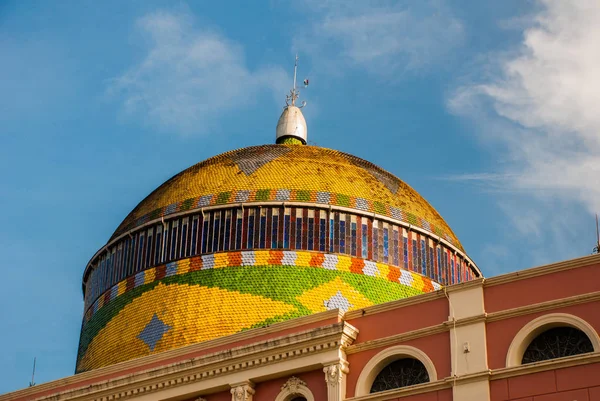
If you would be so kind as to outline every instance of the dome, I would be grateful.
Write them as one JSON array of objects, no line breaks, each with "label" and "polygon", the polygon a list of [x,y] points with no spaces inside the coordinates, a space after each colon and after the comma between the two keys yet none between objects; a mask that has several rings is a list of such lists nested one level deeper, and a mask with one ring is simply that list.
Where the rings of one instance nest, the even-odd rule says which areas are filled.
[{"label": "dome", "polygon": [[263,145],[231,151],[208,159],[195,165],[172,177],[142,201],[117,228],[111,240],[145,222],[180,211],[216,205],[267,201],[310,202],[348,207],[389,216],[424,229],[448,241],[461,250],[462,246],[448,225],[434,208],[412,188],[398,178],[370,162],[342,152],[314,146],[282,145]]},{"label": "dome", "polygon": [[106,245],[99,250],[89,262],[84,274],[84,314],[77,360],[77,372],[85,371],[237,333],[249,329],[333,309],[348,311],[437,290],[444,285],[470,280],[481,274],[466,254],[454,233],[432,206],[407,184],[374,164],[339,151],[304,145],[262,145],[231,151],[203,161],[172,177],[140,202],[118,227]]}]

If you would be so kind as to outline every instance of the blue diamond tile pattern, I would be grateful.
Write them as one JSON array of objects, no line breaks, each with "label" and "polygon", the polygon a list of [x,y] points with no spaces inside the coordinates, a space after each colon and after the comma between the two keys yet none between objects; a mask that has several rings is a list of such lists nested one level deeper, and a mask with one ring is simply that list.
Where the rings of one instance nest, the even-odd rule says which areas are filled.
[{"label": "blue diamond tile pattern", "polygon": [[156,314],[154,314],[151,320],[145,327],[138,335],[137,337],[141,340],[153,351],[156,345],[162,338],[172,327],[166,324],[160,320]]}]

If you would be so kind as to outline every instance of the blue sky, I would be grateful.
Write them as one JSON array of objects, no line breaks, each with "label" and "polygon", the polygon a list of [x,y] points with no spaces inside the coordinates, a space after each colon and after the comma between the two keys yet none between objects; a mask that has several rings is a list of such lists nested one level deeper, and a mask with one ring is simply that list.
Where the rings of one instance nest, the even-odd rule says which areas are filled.
[{"label": "blue sky", "polygon": [[274,141],[275,125],[291,83],[294,53],[300,54],[300,78],[310,77],[311,86],[300,94],[309,103],[305,109],[311,143],[348,152],[383,166],[415,188],[439,211],[460,238],[469,255],[488,276],[589,254],[594,246],[593,214],[600,209],[600,114],[597,110],[600,99],[600,47],[600,4],[595,0],[567,2],[557,0],[451,1],[303,1],[233,2],[102,1],[6,1],[0,2],[0,202],[0,248],[4,287],[0,294],[0,342],[4,345],[0,367],[0,393],[24,387],[29,383],[33,358],[38,357],[37,383],[73,374],[82,310],[81,275],[89,258],[104,244],[121,220],[145,195],[174,174],[206,158],[231,149]]}]

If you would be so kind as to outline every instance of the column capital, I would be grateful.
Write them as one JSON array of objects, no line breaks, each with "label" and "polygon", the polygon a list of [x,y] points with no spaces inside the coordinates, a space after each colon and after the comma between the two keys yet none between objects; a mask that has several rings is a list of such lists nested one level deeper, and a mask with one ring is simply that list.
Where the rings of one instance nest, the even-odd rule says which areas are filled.
[{"label": "column capital", "polygon": [[231,387],[232,401],[253,401],[253,396],[255,392],[253,383],[249,381],[236,384],[232,384]]},{"label": "column capital", "polygon": [[348,366],[348,362],[341,358],[340,360],[332,364],[324,366],[323,371],[325,375],[325,380],[327,384],[328,401],[341,401],[345,398],[346,388],[346,375],[349,371]]},{"label": "column capital", "polygon": [[345,375],[349,372],[348,366],[348,362],[344,360],[339,361],[329,365],[326,365],[323,369],[325,376],[325,380],[330,386],[334,386],[339,384],[342,380]]}]

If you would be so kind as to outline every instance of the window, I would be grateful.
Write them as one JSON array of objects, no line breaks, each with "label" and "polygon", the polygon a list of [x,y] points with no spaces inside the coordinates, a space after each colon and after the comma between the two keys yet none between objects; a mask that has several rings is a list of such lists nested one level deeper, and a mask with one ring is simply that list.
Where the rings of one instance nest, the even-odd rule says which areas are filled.
[{"label": "window", "polygon": [[565,313],[549,313],[534,319],[527,323],[517,332],[510,345],[507,353],[506,366],[513,367],[529,363],[591,352],[600,352],[600,339],[594,329],[589,323],[577,316]]},{"label": "window", "polygon": [[197,254],[196,249],[197,245],[198,231],[199,216],[197,215],[193,217],[192,228],[191,249],[191,255],[194,256]]},{"label": "window", "polygon": [[319,250],[321,251],[325,251],[326,249],[326,229],[327,225],[326,218],[327,220],[326,212],[322,209],[319,213],[320,217],[319,226]]},{"label": "window", "polygon": [[427,260],[426,249],[427,251],[425,240],[421,238],[421,259],[420,257],[421,265],[421,273],[426,276],[427,274]]},{"label": "window", "polygon": [[373,252],[373,260],[378,261],[379,261],[379,232],[378,221],[374,220],[372,224],[372,238],[373,248],[372,246]]},{"label": "window", "polygon": [[362,239],[361,237],[362,253],[362,258],[367,259],[368,257],[368,228],[367,224],[361,224],[361,231]]},{"label": "window", "polygon": [[370,389],[370,393],[374,393],[414,385],[429,382],[429,376],[426,368],[419,360],[412,358],[403,358],[392,362],[383,368],[376,377]]},{"label": "window", "polygon": [[189,256],[188,233],[189,218],[186,217],[182,219],[180,239],[178,246],[177,257],[180,258],[187,256]]},{"label": "window", "polygon": [[345,216],[344,214],[340,214],[339,227],[339,253],[343,253],[342,254],[346,252],[346,239],[345,235],[346,229],[346,223]]},{"label": "window", "polygon": [[303,210],[298,208],[297,210],[296,208],[295,231],[295,249],[299,249],[297,250],[303,249],[302,246],[303,224],[303,213],[302,215]]},{"label": "window", "polygon": [[259,224],[260,222],[259,233],[259,246],[257,246],[261,249],[265,249],[266,247],[267,225],[267,208],[260,208],[260,217]]},{"label": "window", "polygon": [[417,348],[405,345],[399,345],[386,348],[375,355],[365,364],[356,382],[355,396],[358,397],[382,391],[390,390],[423,383],[436,382],[438,379],[435,366],[429,357],[424,352]]},{"label": "window", "polygon": [[273,208],[271,216],[271,248],[275,249],[278,247],[279,241],[278,243],[279,223],[279,208]]},{"label": "window", "polygon": [[219,249],[219,243],[221,228],[221,212],[216,210],[213,214],[214,218],[213,219],[212,242],[211,252],[217,252]]},{"label": "window", "polygon": [[555,327],[543,332],[533,339],[524,352],[521,363],[525,364],[565,357],[587,353],[594,351],[593,345],[585,333],[576,328],[570,327]]},{"label": "window", "polygon": [[388,225],[384,222],[383,229],[383,262],[388,264],[389,260],[389,230]]},{"label": "window", "polygon": [[223,250],[228,251],[231,249],[230,243],[231,239],[231,229],[232,211],[228,209],[225,213],[225,228],[224,233]]},{"label": "window", "polygon": [[254,241],[255,221],[255,210],[251,208],[251,209],[248,210],[248,225],[247,238],[246,249],[253,249],[254,245]]},{"label": "window", "polygon": [[[158,225],[156,229],[155,248],[154,246],[155,251],[154,256],[154,265],[158,265],[162,260],[162,257],[161,259],[163,245],[162,243],[163,227],[162,225]],[[126,255],[124,259],[127,259]]]},{"label": "window", "polygon": [[314,230],[315,211],[311,209],[312,210],[308,210],[308,228],[307,249],[310,250],[314,250],[314,240],[315,228]]},{"label": "window", "polygon": [[153,235],[153,228],[149,228],[151,229],[148,229],[146,237],[147,237],[147,249],[145,257],[146,257],[145,267],[149,267],[153,265],[152,263],[154,246]]},{"label": "window", "polygon": [[243,223],[243,210],[241,209],[237,209],[236,211],[235,240],[235,249],[238,250],[242,249],[242,245]]}]

